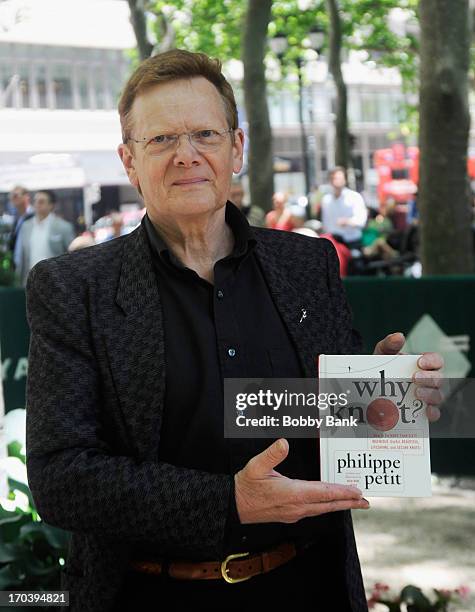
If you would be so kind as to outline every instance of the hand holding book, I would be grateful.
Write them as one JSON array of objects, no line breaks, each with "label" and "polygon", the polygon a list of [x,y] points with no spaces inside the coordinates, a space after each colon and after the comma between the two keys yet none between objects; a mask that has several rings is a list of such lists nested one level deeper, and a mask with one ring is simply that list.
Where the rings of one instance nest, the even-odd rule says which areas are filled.
[{"label": "hand holding book", "polygon": [[[413,380],[416,386],[415,394],[417,398],[425,402],[427,415],[430,422],[437,421],[440,417],[440,411],[438,407],[444,399],[440,387],[442,383],[442,371],[444,364],[443,357],[438,353],[428,352],[422,354],[417,363],[420,370],[413,374]],[[393,355],[400,354],[405,342],[404,334],[400,332],[396,332],[390,334],[376,344],[373,355]]]},{"label": "hand holding book", "polygon": [[[427,355],[406,355],[392,352],[369,355],[319,355],[319,390],[334,394],[342,388],[348,395],[340,407],[331,409],[340,419],[340,427],[320,428],[321,479],[329,482],[356,486],[369,496],[423,497],[431,495],[431,482],[428,415],[423,400],[416,396],[417,391],[425,393],[434,389],[415,384],[415,374],[423,371],[418,367]],[[348,427],[346,416],[357,419],[356,427]]]},{"label": "hand holding book", "polygon": [[287,478],[274,469],[285,460],[289,451],[289,445],[286,439],[281,438],[250,460],[235,476],[235,488],[236,506],[241,524],[275,522],[294,523],[304,518],[341,510],[369,508],[369,502],[362,497],[362,492],[357,487],[316,481],[309,481]]}]

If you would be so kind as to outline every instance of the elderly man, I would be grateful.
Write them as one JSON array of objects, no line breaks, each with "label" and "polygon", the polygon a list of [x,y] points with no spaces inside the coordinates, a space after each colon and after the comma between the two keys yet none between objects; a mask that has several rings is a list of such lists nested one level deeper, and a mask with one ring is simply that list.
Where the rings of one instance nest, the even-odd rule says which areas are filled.
[{"label": "elderly man", "polygon": [[[229,439],[224,437],[223,379],[227,377],[315,377],[315,358],[320,353],[352,353],[361,349],[339,278],[336,254],[329,241],[251,227],[228,198],[232,175],[241,169],[243,146],[232,89],[221,73],[220,63],[203,55],[174,50],[143,61],[128,81],[119,104],[123,135],[119,153],[130,181],[143,196],[147,211],[140,227],[127,236],[81,251],[40,263],[31,271],[28,287],[28,317],[32,329],[27,402],[27,465],[30,486],[41,517],[47,522],[74,532],[63,578],[63,587],[69,590],[72,612],[150,609],[151,600],[164,610],[253,608],[257,597],[278,610],[287,597],[307,597],[316,609],[360,612],[367,609],[349,510],[369,507],[357,488],[320,483],[316,440]],[[437,404],[436,389],[431,389],[441,364],[437,355],[426,354],[427,381],[419,389]],[[392,334],[378,344],[377,352],[394,353],[402,347],[403,337]],[[308,314],[300,324],[302,307]]]}]

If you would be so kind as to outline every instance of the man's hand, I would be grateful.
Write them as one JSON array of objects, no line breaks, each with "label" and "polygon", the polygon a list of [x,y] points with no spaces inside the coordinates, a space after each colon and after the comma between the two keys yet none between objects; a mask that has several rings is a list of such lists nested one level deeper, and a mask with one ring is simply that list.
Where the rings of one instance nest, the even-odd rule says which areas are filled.
[{"label": "man's hand", "polygon": [[336,222],[338,226],[346,226],[350,225],[350,219],[346,217],[339,217]]},{"label": "man's hand", "polygon": [[[418,367],[421,369],[413,374],[413,381],[416,386],[415,396],[419,399],[426,402],[429,421],[437,421],[440,417],[440,412],[438,405],[442,403],[443,399],[443,395],[440,389],[442,382],[442,370],[444,363],[443,357],[437,353],[426,352],[418,359]],[[389,335],[377,343],[374,352],[375,355],[384,355],[399,354],[405,342],[405,338],[402,333],[398,332]]]},{"label": "man's hand", "polygon": [[288,456],[289,448],[287,440],[279,439],[257,456],[251,458],[244,468],[235,475],[235,491],[237,511],[242,524],[275,522],[294,523],[303,518],[340,510],[369,508],[369,503],[363,498],[360,490],[351,486],[331,484],[318,481],[307,481],[287,478],[273,469]]}]

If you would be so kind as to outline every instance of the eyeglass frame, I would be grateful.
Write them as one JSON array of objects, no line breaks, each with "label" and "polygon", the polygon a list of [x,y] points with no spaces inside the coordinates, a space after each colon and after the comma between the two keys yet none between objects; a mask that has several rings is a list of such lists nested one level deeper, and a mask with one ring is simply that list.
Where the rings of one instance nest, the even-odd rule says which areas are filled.
[{"label": "eyeglass frame", "polygon": [[[165,136],[169,138],[174,137],[175,139],[175,151],[178,146],[179,141],[180,137],[185,135],[187,136],[191,146],[196,150],[199,151],[193,143],[191,139],[194,134],[205,131],[213,131],[217,133],[221,136],[224,136],[225,134],[235,132],[238,128],[231,127],[223,130],[215,130],[212,128],[204,128],[190,132],[184,132],[176,134],[158,134],[161,136]],[[156,136],[149,139],[145,138],[138,140],[130,136],[124,139],[124,144],[126,144],[129,142],[127,141],[132,141],[138,144],[144,144],[144,149],[149,145]],[[169,150],[172,150],[172,147],[169,149],[164,150],[161,154],[165,153]]]}]

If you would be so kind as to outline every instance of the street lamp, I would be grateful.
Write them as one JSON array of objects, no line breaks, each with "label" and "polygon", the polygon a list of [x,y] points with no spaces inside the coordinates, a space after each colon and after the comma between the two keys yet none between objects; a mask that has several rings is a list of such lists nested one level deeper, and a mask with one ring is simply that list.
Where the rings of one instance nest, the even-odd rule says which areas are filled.
[{"label": "street lamp", "polygon": [[[295,60],[298,78],[298,97],[299,119],[301,142],[302,167],[304,174],[306,195],[308,195],[311,189],[311,178],[312,173],[310,168],[308,146],[308,140],[306,132],[303,111],[303,87],[302,68],[303,62],[302,58],[299,54]],[[270,39],[269,43],[272,50],[282,64],[285,53],[288,47],[288,43],[287,36],[283,33],[277,33]],[[323,47],[325,36],[324,32],[319,26],[314,26],[309,32],[307,37],[310,44],[304,48],[310,48],[319,53]]]}]

